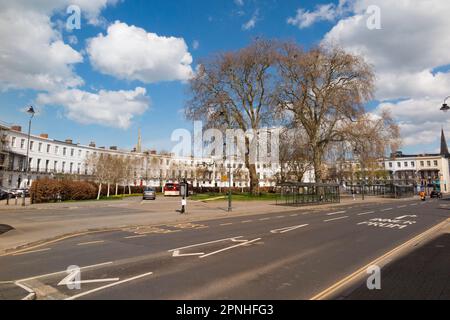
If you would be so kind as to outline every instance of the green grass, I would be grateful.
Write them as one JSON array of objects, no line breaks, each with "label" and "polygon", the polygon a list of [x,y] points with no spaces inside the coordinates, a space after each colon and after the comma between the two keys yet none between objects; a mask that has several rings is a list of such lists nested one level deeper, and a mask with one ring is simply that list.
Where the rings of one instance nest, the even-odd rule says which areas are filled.
[{"label": "green grass", "polygon": [[[275,194],[263,193],[259,195],[252,195],[249,193],[233,193],[232,196],[232,200],[237,201],[268,201],[272,200],[275,201],[278,195]],[[191,196],[189,199],[197,201],[204,201],[210,199],[214,199],[213,201],[222,201],[227,199],[228,194],[224,193],[208,193],[206,194],[199,194]],[[214,198],[222,197],[219,199],[215,199]]]}]

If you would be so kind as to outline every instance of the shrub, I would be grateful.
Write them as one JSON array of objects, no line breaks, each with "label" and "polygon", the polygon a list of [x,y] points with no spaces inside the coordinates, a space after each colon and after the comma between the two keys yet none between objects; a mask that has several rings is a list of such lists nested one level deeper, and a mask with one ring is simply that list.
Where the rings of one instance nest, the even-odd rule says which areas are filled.
[{"label": "shrub", "polygon": [[72,200],[86,200],[95,199],[97,196],[97,189],[96,185],[90,182],[83,181],[59,180],[44,179],[34,181],[30,190],[31,196],[33,203],[41,203]]}]

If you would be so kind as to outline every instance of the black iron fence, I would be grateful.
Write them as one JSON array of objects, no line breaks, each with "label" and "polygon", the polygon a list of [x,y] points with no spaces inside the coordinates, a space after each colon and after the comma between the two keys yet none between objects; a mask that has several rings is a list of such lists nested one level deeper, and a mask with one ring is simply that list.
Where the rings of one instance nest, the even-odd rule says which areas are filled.
[{"label": "black iron fence", "polygon": [[414,183],[402,183],[388,182],[386,183],[361,185],[361,184],[352,185],[348,185],[348,184],[344,187],[342,187],[342,193],[350,195],[356,194],[357,195],[373,196],[389,198],[403,198],[412,197],[416,194],[417,188]]},{"label": "black iron fence", "polygon": [[276,205],[294,206],[319,205],[333,203],[340,203],[340,187],[336,184],[325,184],[303,183],[285,183],[277,186],[277,198]]}]

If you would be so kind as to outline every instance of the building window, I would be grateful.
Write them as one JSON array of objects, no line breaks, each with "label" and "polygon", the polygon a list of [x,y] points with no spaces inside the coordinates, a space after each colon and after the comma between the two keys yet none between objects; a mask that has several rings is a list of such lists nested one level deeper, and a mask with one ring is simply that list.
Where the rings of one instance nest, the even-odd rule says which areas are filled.
[{"label": "building window", "polygon": [[82,155],[82,150],[78,150],[78,157],[81,157]]},{"label": "building window", "polygon": [[404,167],[408,167],[408,162],[404,162]]},{"label": "building window", "polygon": [[397,162],[397,167],[400,168],[401,168],[401,163],[399,162]]},{"label": "building window", "polygon": [[39,143],[38,146],[38,152],[42,152],[42,143]]},{"label": "building window", "polygon": [[81,170],[81,163],[78,163],[77,172],[77,174],[80,174]]},{"label": "building window", "polygon": [[45,172],[48,172],[49,168],[49,164],[50,160],[46,160],[45,168]]},{"label": "building window", "polygon": [[33,141],[30,141],[30,149],[32,152],[34,143]]},{"label": "building window", "polygon": [[393,167],[393,163],[391,162],[389,162],[389,167],[392,168]]},{"label": "building window", "polygon": [[21,147],[20,145],[21,149],[24,149],[25,143],[25,139],[21,139]]},{"label": "building window", "polygon": [[421,168],[422,167],[424,167],[424,161],[420,161]]},{"label": "building window", "polygon": [[54,161],[54,170],[53,168],[54,172],[57,172],[57,169],[58,161]]},{"label": "building window", "polygon": [[415,162],[413,160],[411,163],[411,167],[415,167]]},{"label": "building window", "polygon": [[55,146],[54,150],[55,154],[58,154],[59,150],[59,147],[57,146]]},{"label": "building window", "polygon": [[15,147],[16,139],[16,137],[12,137],[11,146],[14,147]]},{"label": "building window", "polygon": [[67,150],[67,149],[65,146],[63,149],[63,156],[66,156]]},{"label": "building window", "polygon": [[438,161],[436,159],[434,162],[434,166],[438,167],[436,166],[438,166]]},{"label": "building window", "polygon": [[71,175],[73,172],[73,163],[70,163],[70,166],[69,171]]},{"label": "building window", "polygon": [[37,159],[37,164],[36,171],[39,172],[40,171],[40,167],[41,159]]},{"label": "building window", "polygon": [[47,144],[47,151],[45,152],[50,153],[51,145],[49,144]]},{"label": "building window", "polygon": [[430,167],[431,165],[431,161],[427,161],[427,166]]},{"label": "building window", "polygon": [[61,172],[64,173],[65,171],[65,162],[62,162]]},{"label": "building window", "polygon": [[71,152],[70,154],[72,158],[74,155],[74,150],[72,147]]}]

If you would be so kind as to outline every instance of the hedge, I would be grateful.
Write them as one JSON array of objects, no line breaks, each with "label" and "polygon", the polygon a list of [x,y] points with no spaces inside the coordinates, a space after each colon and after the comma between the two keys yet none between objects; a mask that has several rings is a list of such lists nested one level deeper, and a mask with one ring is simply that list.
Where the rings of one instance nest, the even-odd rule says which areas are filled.
[{"label": "hedge", "polygon": [[43,179],[34,181],[30,189],[30,195],[33,203],[42,203],[62,201],[73,200],[86,200],[95,199],[97,196],[97,186],[90,182],[82,181],[60,180]]}]

